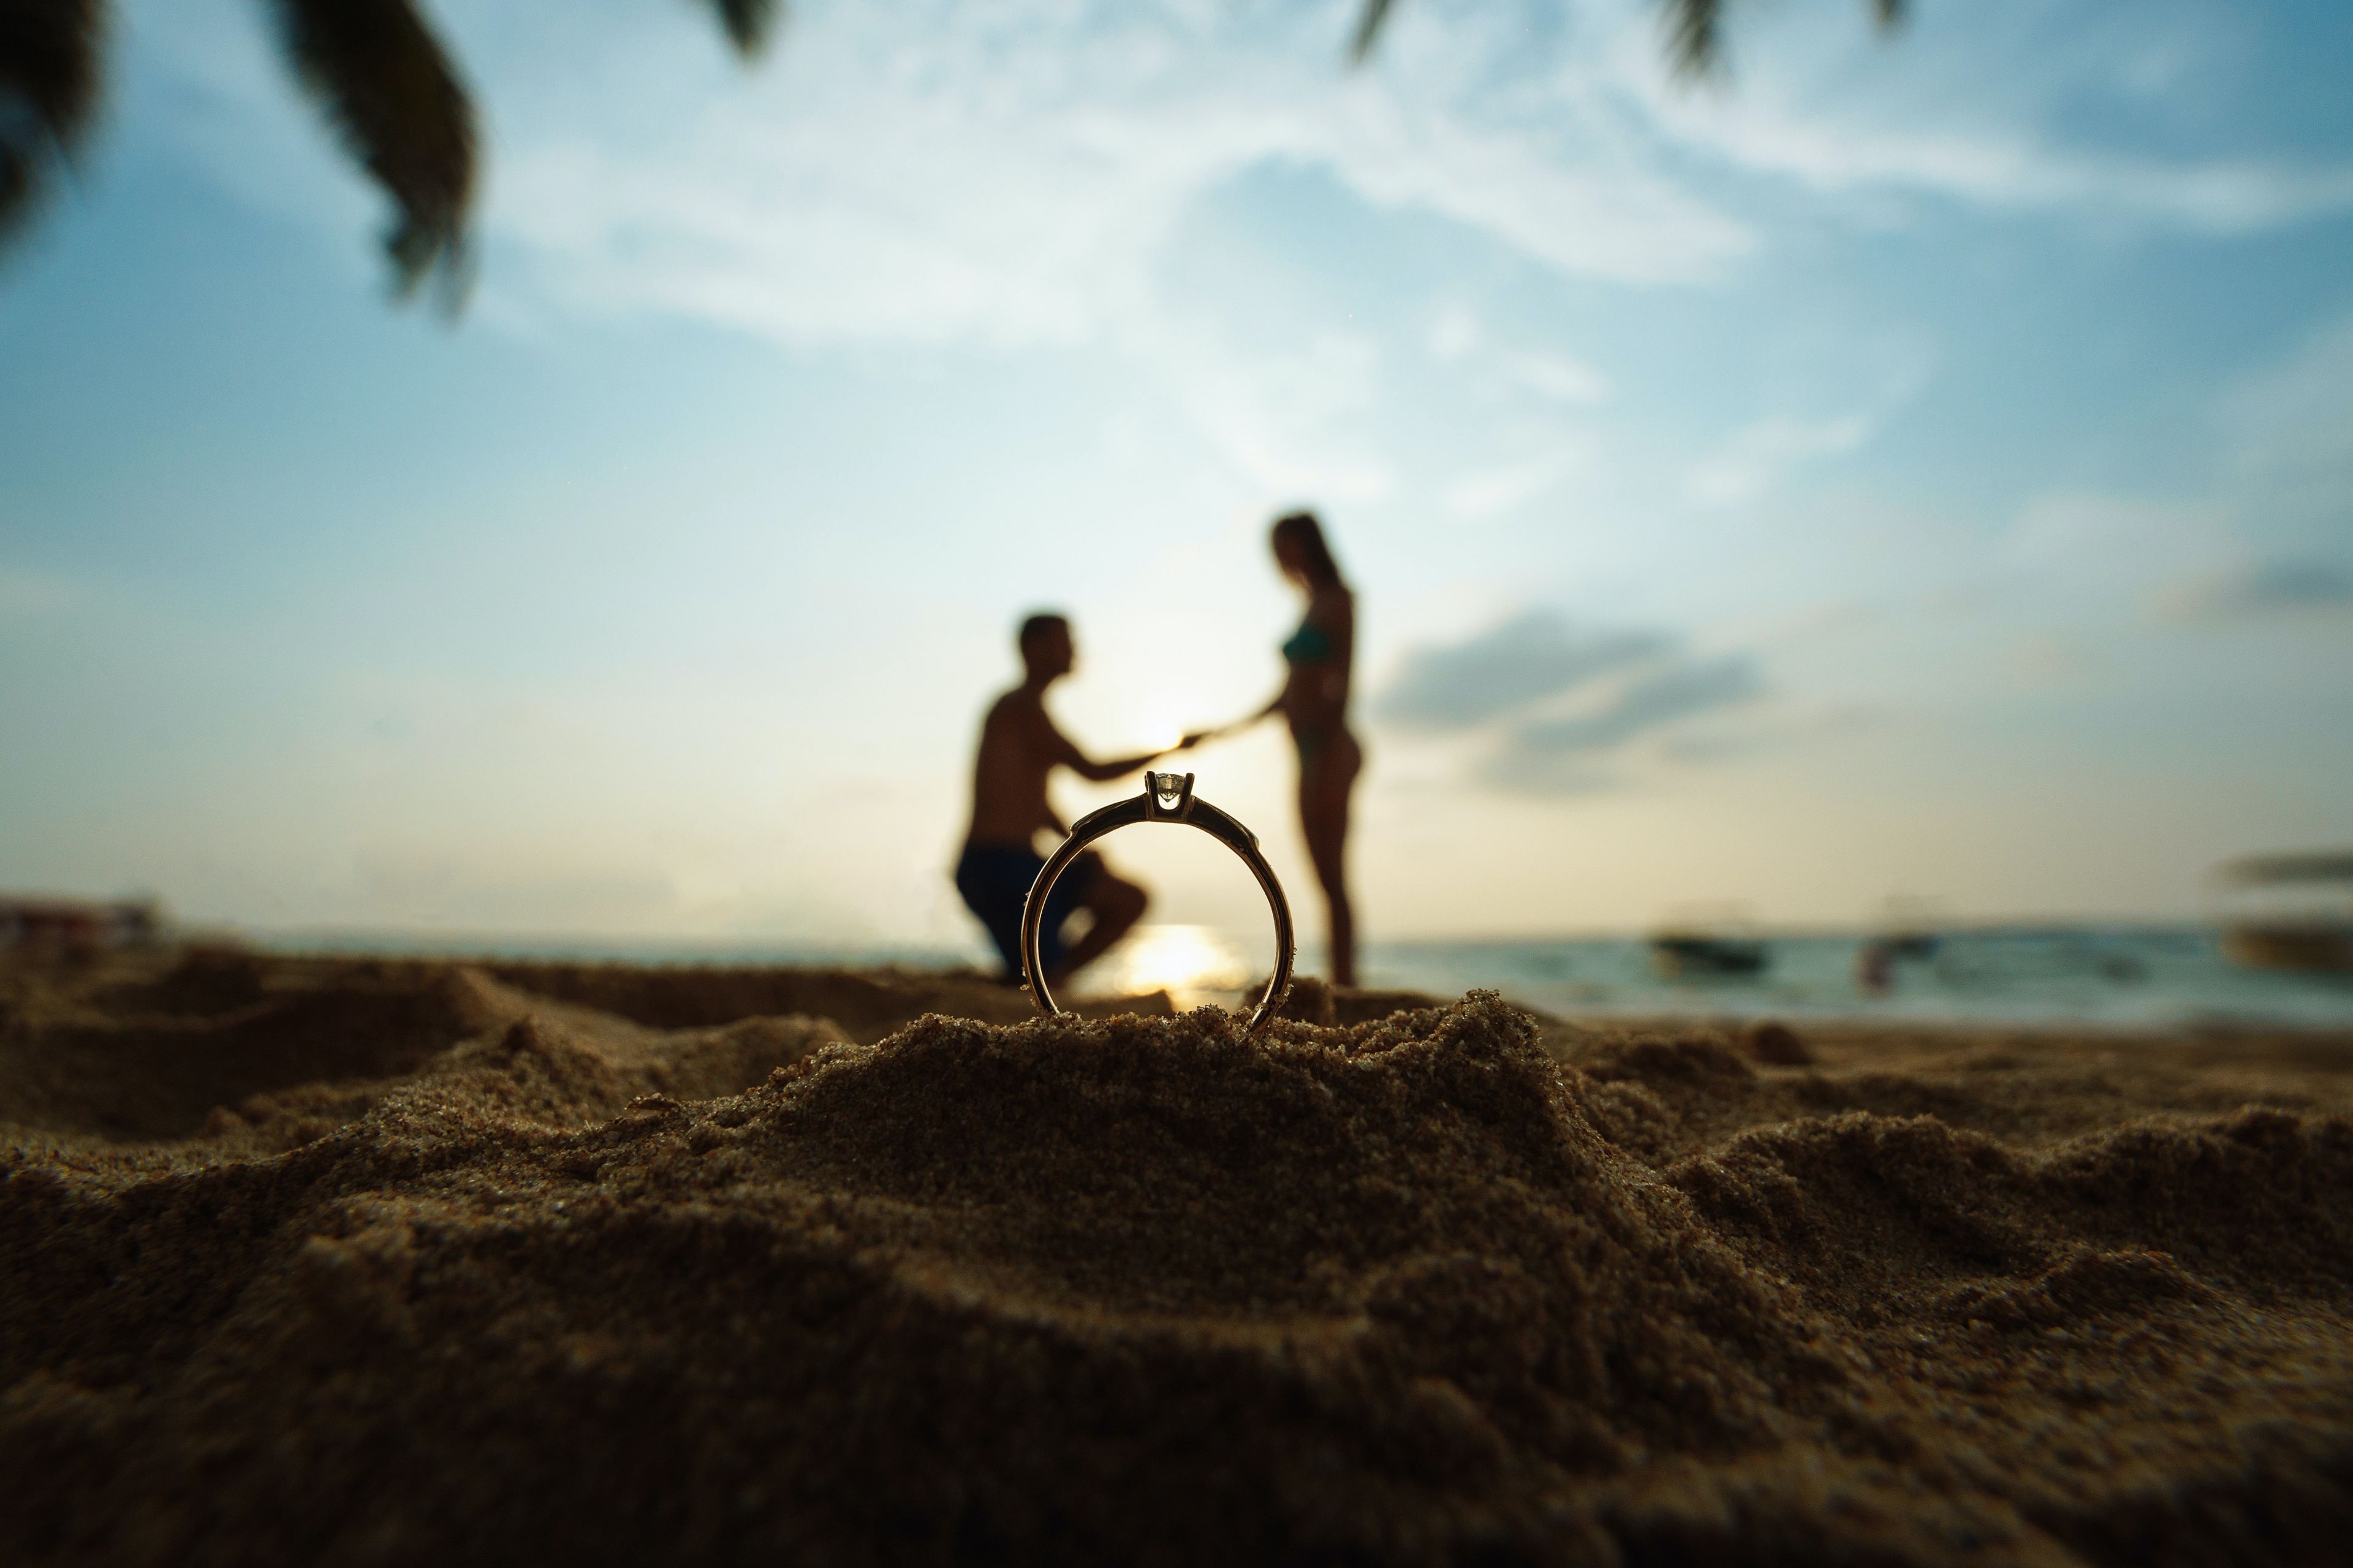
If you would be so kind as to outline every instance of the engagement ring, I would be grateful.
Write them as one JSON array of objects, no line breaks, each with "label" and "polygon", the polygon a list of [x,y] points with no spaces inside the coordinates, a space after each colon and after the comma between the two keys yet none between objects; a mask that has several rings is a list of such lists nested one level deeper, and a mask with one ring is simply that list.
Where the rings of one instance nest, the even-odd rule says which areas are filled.
[{"label": "engagement ring", "polygon": [[1078,819],[1069,836],[1040,869],[1025,898],[1021,932],[1021,953],[1024,976],[1039,1010],[1049,1016],[1061,1012],[1050,991],[1039,960],[1040,929],[1049,894],[1060,876],[1092,842],[1123,826],[1144,822],[1181,823],[1205,831],[1234,851],[1256,877],[1268,900],[1275,926],[1276,953],[1273,973],[1247,1027],[1258,1030],[1279,1008],[1291,981],[1294,957],[1293,931],[1287,901],[1276,875],[1264,858],[1252,833],[1227,813],[1194,796],[1192,773],[1146,773],[1142,795],[1115,803]]}]

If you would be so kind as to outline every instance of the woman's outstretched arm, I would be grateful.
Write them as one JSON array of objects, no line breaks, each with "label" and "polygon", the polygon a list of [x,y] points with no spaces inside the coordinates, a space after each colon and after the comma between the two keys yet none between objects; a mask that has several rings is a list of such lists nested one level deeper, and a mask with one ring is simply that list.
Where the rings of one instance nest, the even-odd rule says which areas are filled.
[{"label": "woman's outstretched arm", "polygon": [[1187,734],[1180,742],[1180,748],[1189,748],[1211,740],[1242,731],[1285,710],[1289,698],[1290,686],[1288,681],[1263,707],[1239,720]]}]

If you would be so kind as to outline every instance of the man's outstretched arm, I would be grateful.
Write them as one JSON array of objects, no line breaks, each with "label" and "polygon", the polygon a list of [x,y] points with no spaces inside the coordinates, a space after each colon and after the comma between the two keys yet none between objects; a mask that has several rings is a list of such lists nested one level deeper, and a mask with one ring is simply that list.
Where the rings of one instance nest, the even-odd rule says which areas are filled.
[{"label": "man's outstretched arm", "polygon": [[1176,748],[1164,748],[1128,757],[1097,761],[1088,758],[1052,724],[1051,721],[1041,714],[1039,721],[1043,728],[1044,753],[1058,764],[1068,767],[1091,782],[1110,782],[1143,767]]}]

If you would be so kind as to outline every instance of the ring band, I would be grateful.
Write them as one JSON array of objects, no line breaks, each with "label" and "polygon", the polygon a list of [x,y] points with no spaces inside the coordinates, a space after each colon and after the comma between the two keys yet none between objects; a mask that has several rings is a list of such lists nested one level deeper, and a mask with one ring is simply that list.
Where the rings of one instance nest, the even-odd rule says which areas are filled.
[{"label": "ring band", "polygon": [[1282,1005],[1292,978],[1294,957],[1293,931],[1288,903],[1276,875],[1264,858],[1254,835],[1230,815],[1193,795],[1194,774],[1146,773],[1143,795],[1105,806],[1077,820],[1069,836],[1040,868],[1024,901],[1020,951],[1025,979],[1039,1012],[1050,1016],[1062,1012],[1049,989],[1039,959],[1040,931],[1048,897],[1057,879],[1091,843],[1123,826],[1144,822],[1182,823],[1205,831],[1234,851],[1256,877],[1268,900],[1275,926],[1276,963],[1266,990],[1247,1026],[1253,1031],[1263,1026]]}]

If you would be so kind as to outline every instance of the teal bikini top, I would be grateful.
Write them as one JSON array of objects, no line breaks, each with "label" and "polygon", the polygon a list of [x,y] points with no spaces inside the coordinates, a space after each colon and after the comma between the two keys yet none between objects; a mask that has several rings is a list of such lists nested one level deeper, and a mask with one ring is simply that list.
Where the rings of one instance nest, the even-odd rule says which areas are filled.
[{"label": "teal bikini top", "polygon": [[1312,663],[1330,658],[1335,651],[1330,638],[1324,630],[1311,622],[1304,623],[1281,647],[1282,654],[1290,664]]}]

